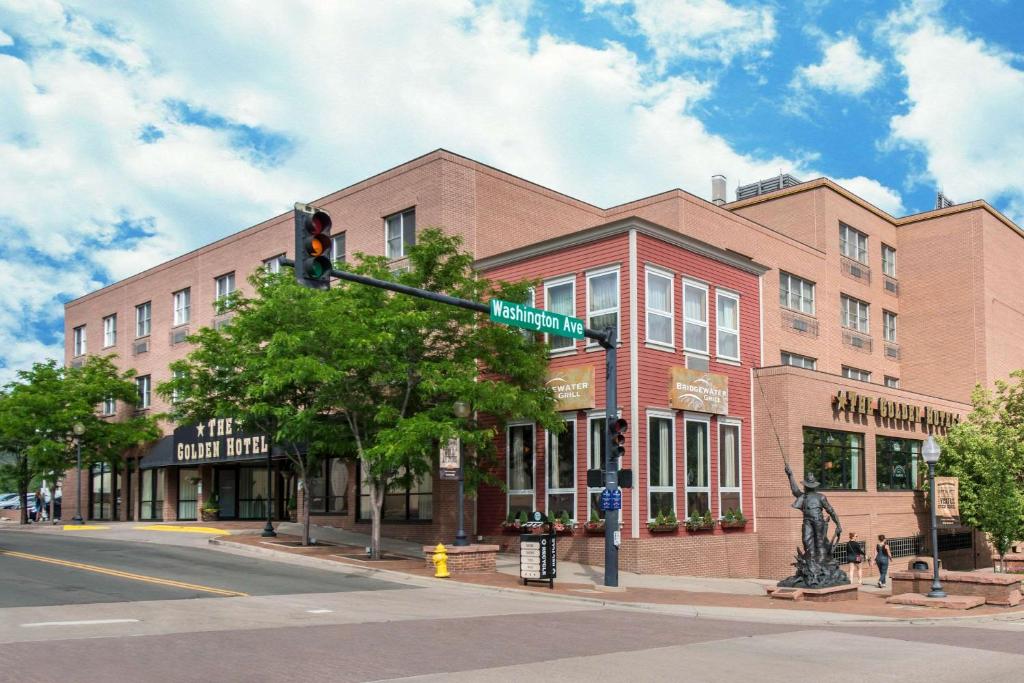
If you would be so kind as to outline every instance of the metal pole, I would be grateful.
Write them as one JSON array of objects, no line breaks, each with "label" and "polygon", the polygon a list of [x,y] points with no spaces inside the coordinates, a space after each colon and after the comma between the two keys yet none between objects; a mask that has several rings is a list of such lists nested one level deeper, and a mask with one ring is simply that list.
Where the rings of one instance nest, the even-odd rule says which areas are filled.
[{"label": "metal pole", "polygon": [[76,515],[74,516],[73,521],[79,524],[85,524],[84,519],[81,513],[81,497],[82,493],[81,484],[81,476],[82,472],[81,465],[81,448],[80,437],[76,439],[77,463],[77,494]]},{"label": "metal pole", "polygon": [[943,598],[948,595],[943,591],[939,576],[939,563],[937,541],[937,528],[936,501],[937,497],[935,487],[935,463],[928,463],[929,469],[929,490],[931,501],[931,538],[933,562],[933,576],[932,589],[927,595],[927,597],[936,598]]},{"label": "metal pole", "polygon": [[464,456],[462,443],[460,439],[460,444],[458,480],[457,513],[457,529],[454,546],[466,546],[470,545],[464,527]]},{"label": "metal pole", "polygon": [[[616,330],[612,328],[606,332],[605,340],[601,344],[606,350],[606,414],[605,437],[605,488],[614,493],[618,488],[618,472],[616,460],[613,456],[613,446],[610,436],[611,427],[618,417],[617,402],[617,381]],[[611,587],[618,587],[618,558],[619,510],[605,510],[605,565],[604,586]]]},{"label": "metal pole", "polygon": [[272,470],[271,453],[268,448],[267,461],[267,477],[268,481],[267,512],[267,519],[264,529],[261,534],[262,537],[276,537],[276,533],[274,530],[272,523]]}]

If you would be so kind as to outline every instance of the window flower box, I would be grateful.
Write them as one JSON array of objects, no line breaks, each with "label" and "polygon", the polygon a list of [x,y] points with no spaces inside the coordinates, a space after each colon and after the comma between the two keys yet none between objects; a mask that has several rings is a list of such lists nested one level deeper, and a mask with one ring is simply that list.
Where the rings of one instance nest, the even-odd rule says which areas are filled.
[{"label": "window flower box", "polygon": [[648,530],[652,533],[669,533],[677,531],[679,527],[679,522],[674,513],[664,514],[660,512],[655,518],[647,523]]},{"label": "window flower box", "polygon": [[731,508],[725,512],[720,522],[720,526],[724,529],[742,529],[746,527],[748,521],[740,510],[736,510]]},{"label": "window flower box", "polygon": [[693,532],[713,530],[716,521],[712,518],[709,510],[702,515],[698,514],[693,514],[685,520],[685,528],[689,531]]}]

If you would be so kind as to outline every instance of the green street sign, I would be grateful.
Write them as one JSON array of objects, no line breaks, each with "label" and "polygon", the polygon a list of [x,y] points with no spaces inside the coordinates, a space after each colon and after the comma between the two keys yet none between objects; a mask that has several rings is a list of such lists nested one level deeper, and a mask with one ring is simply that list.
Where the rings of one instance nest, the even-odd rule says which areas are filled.
[{"label": "green street sign", "polygon": [[489,301],[490,309],[490,321],[510,325],[533,331],[547,333],[577,339],[584,339],[584,323],[581,319],[498,299],[493,299]]}]

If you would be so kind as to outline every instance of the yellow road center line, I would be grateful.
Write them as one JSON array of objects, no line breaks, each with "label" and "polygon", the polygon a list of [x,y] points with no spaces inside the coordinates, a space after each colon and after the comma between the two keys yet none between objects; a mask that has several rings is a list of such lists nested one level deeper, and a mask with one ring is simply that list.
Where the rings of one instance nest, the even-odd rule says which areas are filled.
[{"label": "yellow road center line", "polygon": [[0,554],[12,557],[80,569],[104,575],[190,590],[213,593],[219,595],[233,597],[248,597],[247,593],[189,583],[132,573],[98,566],[14,551],[0,550]]}]

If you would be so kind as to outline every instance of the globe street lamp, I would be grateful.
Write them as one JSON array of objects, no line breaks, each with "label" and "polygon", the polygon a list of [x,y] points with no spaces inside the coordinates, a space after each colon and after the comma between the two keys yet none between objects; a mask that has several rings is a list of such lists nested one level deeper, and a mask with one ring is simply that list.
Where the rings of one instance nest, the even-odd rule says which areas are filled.
[{"label": "globe street lamp", "polygon": [[933,436],[929,435],[926,440],[922,450],[922,455],[929,468],[929,487],[931,502],[931,539],[933,562],[933,576],[932,589],[926,596],[933,598],[943,598],[948,595],[943,591],[939,576],[937,537],[937,519],[936,515],[937,493],[935,486],[935,466],[941,456],[941,449]]},{"label": "globe street lamp", "polygon": [[[462,444],[460,439],[459,450],[458,484],[457,505],[457,528],[456,537],[454,543],[455,546],[468,546],[470,543],[466,535],[464,527],[464,455],[462,449]],[[453,412],[456,417],[460,419],[465,419],[469,417],[472,412],[468,403],[461,401],[456,401],[453,405]]]},{"label": "globe street lamp", "polygon": [[84,425],[77,421],[73,426],[72,430],[75,436],[77,456],[77,495],[76,514],[73,518],[73,521],[79,524],[84,524],[84,519],[81,514],[81,476],[82,472],[81,453],[81,438],[85,431]]}]

